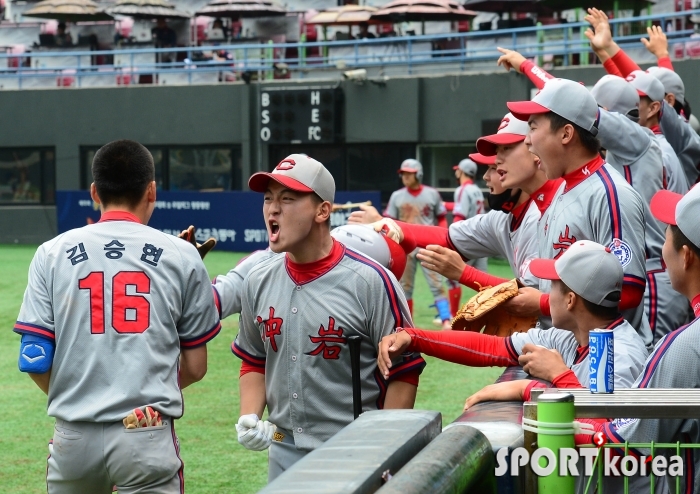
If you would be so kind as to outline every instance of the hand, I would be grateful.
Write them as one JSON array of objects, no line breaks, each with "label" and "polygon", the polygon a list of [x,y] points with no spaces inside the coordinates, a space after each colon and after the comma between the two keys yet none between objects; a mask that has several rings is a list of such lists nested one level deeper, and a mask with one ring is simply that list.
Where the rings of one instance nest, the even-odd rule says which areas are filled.
[{"label": "hand", "polygon": [[642,38],[640,40],[644,45],[648,51],[655,55],[657,59],[669,56],[667,38],[660,26],[651,26],[646,28],[650,39]]},{"label": "hand", "polygon": [[523,370],[534,377],[547,380],[551,382],[557,376],[568,370],[568,368],[565,364],[561,355],[557,350],[550,349],[529,343],[523,347],[521,356],[519,358],[519,363],[523,368]]},{"label": "hand", "polygon": [[526,388],[532,382],[529,380],[517,380],[515,381],[503,382],[489,385],[469,397],[466,401],[464,407],[465,411],[478,403],[488,401],[522,401]]},{"label": "hand", "polygon": [[195,237],[195,230],[194,226],[190,225],[187,229],[182,231],[177,237],[187,241],[194,245],[203,260],[207,253],[213,249],[216,244],[216,240],[212,237],[211,237],[202,244],[197,243]]},{"label": "hand", "polygon": [[378,351],[377,364],[384,379],[389,379],[389,371],[392,365],[392,359],[401,354],[404,353],[411,343],[412,339],[410,334],[405,331],[401,331],[383,337],[379,344]]},{"label": "hand", "polygon": [[604,52],[611,56],[615,54],[617,50],[612,49],[618,47],[613,40],[607,15],[602,11],[595,8],[588,8],[588,14],[583,19],[590,23],[592,28],[588,28],[584,33],[589,40],[592,48],[597,53]]},{"label": "hand", "polygon": [[512,68],[517,72],[521,72],[521,67],[522,63],[526,61],[526,58],[518,52],[513,50],[497,47],[497,50],[503,54],[499,58],[497,61],[497,66],[503,66],[509,72]]},{"label": "hand", "polygon": [[376,208],[370,205],[363,205],[365,204],[359,206],[360,211],[353,211],[350,215],[348,219],[348,224],[368,224],[373,223],[382,219],[381,215]]},{"label": "hand", "polygon": [[384,233],[391,239],[400,244],[403,240],[404,236],[403,232],[401,228],[393,219],[389,218],[381,218],[381,219],[372,223],[372,227],[373,227],[375,231]]},{"label": "hand", "polygon": [[268,448],[272,441],[272,436],[275,430],[275,426],[268,421],[261,421],[256,414],[248,414],[240,417],[236,425],[236,429],[238,434],[238,442],[247,449],[254,451],[262,451]]},{"label": "hand", "polygon": [[451,280],[459,281],[466,264],[461,257],[456,251],[437,245],[429,245],[424,249],[420,249],[417,255],[417,257],[423,267],[436,272]]},{"label": "hand", "polygon": [[526,317],[538,317],[541,315],[540,306],[540,299],[543,293],[534,288],[528,287],[523,287],[518,289],[518,295],[503,303],[503,306],[506,311],[514,315]]}]

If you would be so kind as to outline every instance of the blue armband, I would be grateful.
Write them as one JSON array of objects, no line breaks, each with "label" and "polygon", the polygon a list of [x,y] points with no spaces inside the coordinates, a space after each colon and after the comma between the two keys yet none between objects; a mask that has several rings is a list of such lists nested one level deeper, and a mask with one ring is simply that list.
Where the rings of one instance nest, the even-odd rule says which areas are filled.
[{"label": "blue armband", "polygon": [[21,340],[19,360],[18,364],[20,372],[25,372],[37,374],[42,374],[47,372],[51,369],[56,346],[52,340],[35,335],[26,334],[22,334]]}]

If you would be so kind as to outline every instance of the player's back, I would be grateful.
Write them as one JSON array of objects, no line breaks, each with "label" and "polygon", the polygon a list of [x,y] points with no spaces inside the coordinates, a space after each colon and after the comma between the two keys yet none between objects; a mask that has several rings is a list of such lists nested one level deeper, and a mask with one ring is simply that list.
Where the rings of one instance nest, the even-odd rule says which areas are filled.
[{"label": "player's back", "polygon": [[181,348],[194,347],[214,336],[220,327],[207,274],[196,250],[191,244],[136,222],[132,215],[104,213],[103,218],[118,218],[69,231],[40,246],[30,268],[29,283],[16,328],[24,324],[54,332],[56,349],[49,388],[49,415],[69,421],[111,422],[121,420],[132,408],[150,405],[167,415],[178,417],[182,415],[182,398],[178,382],[178,359]]},{"label": "player's back", "polygon": [[392,193],[384,215],[409,223],[429,225],[436,225],[438,218],[445,215],[446,211],[444,204],[438,191],[432,187],[421,185],[419,189],[413,190],[405,187]]}]

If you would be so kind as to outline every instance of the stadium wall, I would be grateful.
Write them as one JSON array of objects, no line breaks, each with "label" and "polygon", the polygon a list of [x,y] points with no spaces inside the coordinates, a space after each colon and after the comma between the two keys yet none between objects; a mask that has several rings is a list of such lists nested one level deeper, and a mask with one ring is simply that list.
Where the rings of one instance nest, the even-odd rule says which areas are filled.
[{"label": "stadium wall", "polygon": [[[135,139],[147,145],[175,145],[226,144],[241,146],[241,184],[254,171],[268,168],[275,157],[260,139],[259,94],[261,88],[307,86],[314,82],[296,80],[283,83],[276,81],[259,85],[231,84],[224,85],[152,87],[146,86],[49,90],[0,91],[1,124],[0,148],[38,147],[55,149],[56,190],[72,190],[81,188],[81,147],[101,145],[117,138]],[[529,99],[532,86],[526,78],[512,73],[497,72],[425,77],[402,77],[390,79],[381,84],[339,81],[344,96],[342,142],[358,146],[382,143],[397,143],[414,147],[421,145],[471,144],[504,115],[506,101]],[[13,213],[0,215],[0,243],[37,243],[49,238],[56,233],[55,207],[50,204],[42,206],[0,206],[0,210]],[[676,70],[686,82],[686,98],[700,110],[700,87],[689,82],[700,79],[700,61],[674,62]],[[603,74],[600,66],[556,69],[554,74],[592,85]],[[299,144],[291,147],[313,155],[316,144]],[[374,176],[369,176],[363,189],[378,189]],[[386,163],[387,170],[393,174],[398,163]]]}]

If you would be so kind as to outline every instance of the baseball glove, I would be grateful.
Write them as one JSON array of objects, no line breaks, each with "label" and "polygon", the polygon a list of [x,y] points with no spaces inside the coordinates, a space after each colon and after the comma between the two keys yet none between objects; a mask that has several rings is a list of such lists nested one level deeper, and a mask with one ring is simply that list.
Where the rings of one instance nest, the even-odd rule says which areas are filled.
[{"label": "baseball glove", "polygon": [[536,325],[537,317],[525,317],[513,315],[498,306],[518,294],[519,283],[517,278],[493,287],[484,287],[463,306],[452,320],[452,329],[479,332],[490,335],[505,337],[517,332],[525,332]]},{"label": "baseball glove", "polygon": [[159,412],[152,409],[150,406],[140,408],[136,408],[122,420],[126,429],[132,429],[157,426],[162,425],[162,420]]},{"label": "baseball glove", "polygon": [[206,254],[214,248],[217,242],[212,236],[202,244],[198,243],[195,238],[195,228],[191,225],[187,229],[182,231],[178,236],[178,237],[187,241],[193,244],[196,248],[202,260],[206,255]]}]

